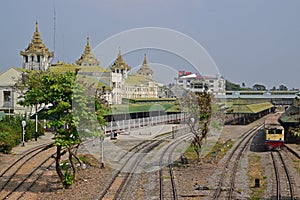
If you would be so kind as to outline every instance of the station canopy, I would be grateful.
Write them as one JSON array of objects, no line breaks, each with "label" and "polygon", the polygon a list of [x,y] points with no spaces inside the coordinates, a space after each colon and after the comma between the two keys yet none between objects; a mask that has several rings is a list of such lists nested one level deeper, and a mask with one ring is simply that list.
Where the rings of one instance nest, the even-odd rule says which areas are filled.
[{"label": "station canopy", "polygon": [[227,109],[227,113],[236,114],[240,113],[241,114],[256,114],[274,107],[273,103],[267,102],[252,104],[244,104],[241,102],[234,102],[232,106]]},{"label": "station canopy", "polygon": [[284,112],[280,118],[280,122],[281,121],[284,123],[291,123],[300,124],[300,107],[292,106],[288,108],[285,113]]}]

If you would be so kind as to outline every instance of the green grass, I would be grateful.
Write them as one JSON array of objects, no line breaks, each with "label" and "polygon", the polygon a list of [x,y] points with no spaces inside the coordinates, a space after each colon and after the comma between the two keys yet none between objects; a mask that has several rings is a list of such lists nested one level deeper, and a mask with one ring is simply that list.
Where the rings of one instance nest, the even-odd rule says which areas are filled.
[{"label": "green grass", "polygon": [[197,159],[197,155],[195,151],[194,150],[193,146],[191,144],[186,150],[184,154],[187,159],[190,160],[196,160]]},{"label": "green grass", "polygon": [[233,145],[233,142],[230,140],[229,140],[224,143],[221,143],[218,141],[207,155],[207,156],[204,158],[213,162],[217,162],[231,149]]}]

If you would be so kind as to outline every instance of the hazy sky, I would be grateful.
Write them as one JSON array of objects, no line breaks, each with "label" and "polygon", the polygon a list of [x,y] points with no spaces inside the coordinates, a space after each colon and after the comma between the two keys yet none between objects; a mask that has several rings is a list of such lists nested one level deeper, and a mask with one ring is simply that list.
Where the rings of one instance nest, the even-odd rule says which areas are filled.
[{"label": "hazy sky", "polygon": [[[111,36],[120,32],[135,28],[148,27],[161,27],[178,31],[194,39],[204,47],[216,64],[220,72],[226,79],[239,84],[243,82],[250,87],[255,83],[265,84],[269,88],[283,84],[291,88],[300,88],[299,68],[300,54],[300,0],[211,0],[192,0],[188,1],[170,0],[121,0],[117,1],[105,0],[29,0],[23,1],[19,0],[1,1],[0,13],[1,33],[0,42],[1,40],[0,50],[1,54],[0,65],[0,73],[12,66],[21,67],[22,59],[18,52],[26,48],[32,37],[35,27],[35,21],[38,20],[40,33],[45,44],[52,52],[54,48],[54,19],[54,4],[56,12],[56,34],[55,61],[59,60],[71,63],[78,59],[83,51],[87,36],[91,37],[91,46],[95,47],[100,43]],[[139,52],[139,59],[126,59],[129,65],[134,66],[142,62],[144,52]],[[158,63],[158,53],[147,52],[149,61]],[[180,65],[185,65],[183,61]]]}]

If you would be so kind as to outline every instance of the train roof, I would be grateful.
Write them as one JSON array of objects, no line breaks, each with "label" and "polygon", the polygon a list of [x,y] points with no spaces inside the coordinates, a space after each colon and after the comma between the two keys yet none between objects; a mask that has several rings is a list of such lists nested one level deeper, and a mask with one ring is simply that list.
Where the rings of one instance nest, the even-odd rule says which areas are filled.
[{"label": "train roof", "polygon": [[272,128],[283,129],[283,128],[280,123],[279,120],[279,119],[282,114],[283,113],[277,113],[270,115],[267,119],[266,117],[265,124],[265,128]]}]

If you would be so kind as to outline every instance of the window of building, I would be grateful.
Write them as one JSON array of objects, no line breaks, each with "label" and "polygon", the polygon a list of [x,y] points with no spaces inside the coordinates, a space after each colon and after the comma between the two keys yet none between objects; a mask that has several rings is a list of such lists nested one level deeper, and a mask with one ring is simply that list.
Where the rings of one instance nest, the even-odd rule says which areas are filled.
[{"label": "window of building", "polygon": [[11,101],[11,91],[3,91],[4,101],[9,102]]},{"label": "window of building", "polygon": [[37,57],[37,61],[39,64],[40,60],[40,55],[38,55]]}]

